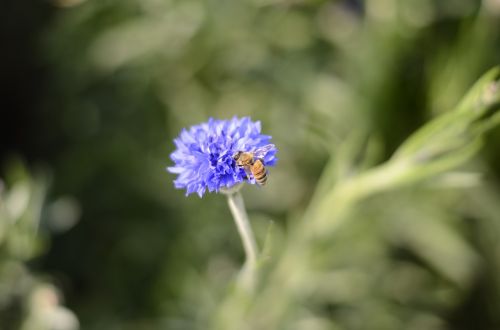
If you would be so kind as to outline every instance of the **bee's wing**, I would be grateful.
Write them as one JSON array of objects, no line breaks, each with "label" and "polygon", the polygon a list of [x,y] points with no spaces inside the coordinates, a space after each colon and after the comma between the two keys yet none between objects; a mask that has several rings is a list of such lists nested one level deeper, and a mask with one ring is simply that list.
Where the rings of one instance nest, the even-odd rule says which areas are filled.
[{"label": "bee's wing", "polygon": [[274,144],[268,144],[257,149],[253,152],[254,158],[263,159],[268,152],[272,149],[276,147],[275,146]]}]

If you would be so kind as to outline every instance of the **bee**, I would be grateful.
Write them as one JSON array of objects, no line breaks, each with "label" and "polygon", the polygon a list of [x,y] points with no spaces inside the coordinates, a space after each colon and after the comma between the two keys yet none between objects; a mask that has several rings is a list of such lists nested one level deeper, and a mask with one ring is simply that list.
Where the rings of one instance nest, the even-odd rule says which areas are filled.
[{"label": "bee", "polygon": [[252,152],[248,152],[238,151],[233,157],[235,161],[237,166],[242,167],[245,171],[249,180],[252,176],[255,180],[261,186],[266,184],[267,178],[267,171],[263,159],[267,152],[273,148],[274,148],[274,144],[268,144]]}]

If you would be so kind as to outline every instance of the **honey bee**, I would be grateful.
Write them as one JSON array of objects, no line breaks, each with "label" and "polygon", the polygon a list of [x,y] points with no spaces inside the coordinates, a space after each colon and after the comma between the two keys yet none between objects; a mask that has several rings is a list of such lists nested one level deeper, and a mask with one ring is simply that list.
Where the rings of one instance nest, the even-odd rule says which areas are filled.
[{"label": "honey bee", "polygon": [[267,178],[267,171],[263,159],[267,152],[273,148],[274,148],[274,144],[268,144],[252,152],[248,152],[238,151],[233,157],[235,161],[237,166],[242,167],[245,171],[249,180],[252,176],[255,180],[261,186],[266,184]]}]

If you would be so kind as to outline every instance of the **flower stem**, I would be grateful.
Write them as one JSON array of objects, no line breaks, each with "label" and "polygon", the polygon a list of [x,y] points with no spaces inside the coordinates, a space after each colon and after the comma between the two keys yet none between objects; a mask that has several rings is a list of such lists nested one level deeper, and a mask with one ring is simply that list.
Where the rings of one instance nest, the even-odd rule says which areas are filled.
[{"label": "flower stem", "polygon": [[253,288],[255,280],[255,271],[257,268],[257,262],[258,250],[257,245],[248,217],[242,197],[239,191],[234,191],[227,194],[227,201],[235,222],[243,244],[243,248],[245,251],[246,260],[240,275],[240,284],[247,289]]},{"label": "flower stem", "polygon": [[246,256],[246,266],[249,268],[254,269],[257,263],[258,249],[254,235],[248,219],[243,199],[240,192],[238,191],[227,194],[229,207],[234,219],[243,244]]}]

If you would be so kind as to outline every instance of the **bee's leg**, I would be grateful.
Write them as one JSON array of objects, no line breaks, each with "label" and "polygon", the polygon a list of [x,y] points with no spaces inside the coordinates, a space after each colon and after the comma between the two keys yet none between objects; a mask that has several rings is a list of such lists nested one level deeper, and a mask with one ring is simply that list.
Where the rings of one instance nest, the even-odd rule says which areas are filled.
[{"label": "bee's leg", "polygon": [[248,167],[244,167],[245,172],[246,176],[245,175],[245,180],[250,181],[252,177],[252,175],[250,169]]}]

